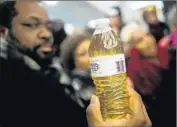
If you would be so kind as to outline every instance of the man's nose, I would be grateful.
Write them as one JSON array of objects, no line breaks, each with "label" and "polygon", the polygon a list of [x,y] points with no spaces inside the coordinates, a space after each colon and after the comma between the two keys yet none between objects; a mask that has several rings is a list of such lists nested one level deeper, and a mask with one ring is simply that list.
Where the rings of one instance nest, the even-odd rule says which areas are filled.
[{"label": "man's nose", "polygon": [[52,42],[52,36],[53,38],[52,33],[52,32],[46,28],[41,28],[40,31],[39,38],[44,42],[49,43],[47,42]]}]

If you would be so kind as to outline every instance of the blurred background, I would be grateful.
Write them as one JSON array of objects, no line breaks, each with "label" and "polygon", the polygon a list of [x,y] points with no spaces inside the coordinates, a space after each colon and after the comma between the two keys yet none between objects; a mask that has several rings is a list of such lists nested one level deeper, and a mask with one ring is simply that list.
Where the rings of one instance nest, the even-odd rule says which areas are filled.
[{"label": "blurred background", "polygon": [[143,8],[150,5],[153,5],[157,7],[158,16],[161,21],[165,21],[166,20],[165,16],[168,11],[170,8],[175,2],[176,1],[73,1],[43,1],[43,6],[48,10],[49,14],[52,19],[62,19],[67,25],[67,29],[72,29],[72,26],[84,28],[82,27],[86,26],[89,21],[94,19],[103,18],[111,12],[111,8],[115,6],[119,6],[122,12],[124,22],[129,22],[132,20],[136,20],[140,22],[143,22],[142,16]]}]

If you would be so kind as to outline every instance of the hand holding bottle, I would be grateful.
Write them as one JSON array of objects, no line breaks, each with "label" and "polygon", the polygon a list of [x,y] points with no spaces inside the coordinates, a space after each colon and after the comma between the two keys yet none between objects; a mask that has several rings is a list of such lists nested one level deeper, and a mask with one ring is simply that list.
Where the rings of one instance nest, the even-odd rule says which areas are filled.
[{"label": "hand holding bottle", "polygon": [[128,92],[130,97],[129,101],[130,109],[132,110],[132,114],[126,114],[128,115],[124,118],[117,120],[115,120],[103,121],[103,118],[101,114],[100,108],[100,104],[99,100],[97,96],[93,95],[89,106],[87,109],[87,118],[89,126],[90,127],[151,127],[151,122],[147,113],[145,107],[139,94],[133,89],[133,85],[129,78],[128,80],[127,78],[128,90]]},{"label": "hand holding bottle", "polygon": [[123,118],[128,114],[131,112],[129,106],[129,100],[126,81],[126,69],[125,58],[123,49],[123,45],[117,34],[115,34],[109,25],[109,19],[105,19],[105,20],[101,22],[99,18],[96,22],[97,22],[96,30],[92,36],[91,43],[89,48],[90,64],[91,75],[96,88],[95,93],[99,98],[100,104],[100,109],[104,120],[115,120]]}]

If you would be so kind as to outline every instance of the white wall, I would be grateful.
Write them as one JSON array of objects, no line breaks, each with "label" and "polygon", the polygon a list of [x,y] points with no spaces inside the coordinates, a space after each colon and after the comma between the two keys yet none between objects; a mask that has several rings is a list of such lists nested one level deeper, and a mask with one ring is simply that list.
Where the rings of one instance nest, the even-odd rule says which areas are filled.
[{"label": "white wall", "polygon": [[[155,4],[156,6],[163,7],[163,6],[160,1],[59,1],[59,3],[55,6],[45,6],[49,12],[50,17],[53,18],[58,18],[64,20],[64,22],[69,23],[67,24],[72,24],[77,27],[82,27],[86,25],[87,25],[88,21],[100,18],[104,18],[107,12],[108,14],[111,9],[111,7],[117,5],[121,8],[123,15],[123,20],[126,22],[133,21],[131,20],[136,20],[143,23],[141,11],[138,11],[137,9],[145,6],[146,5]],[[160,14],[160,19],[163,20],[163,16],[161,15]]]},{"label": "white wall", "polygon": [[83,26],[87,25],[88,21],[95,19],[104,17],[105,15],[104,13],[100,11],[96,8],[93,7],[88,3],[84,1],[59,1],[59,3],[55,6],[46,6],[44,3],[44,6],[48,11],[51,18],[53,18],[62,19],[65,23],[72,24],[77,27],[85,27]]},{"label": "white wall", "polygon": [[[162,1],[86,1],[91,4],[100,10],[106,13],[108,13],[108,12],[112,6],[118,5],[121,9],[123,14],[123,20],[126,22],[128,22],[132,20],[138,20],[139,22],[143,22],[142,19],[142,13],[139,9],[149,5],[155,5],[155,6],[160,8],[161,9],[163,8],[163,4]],[[163,21],[164,19],[163,15],[159,14],[159,19]]]}]

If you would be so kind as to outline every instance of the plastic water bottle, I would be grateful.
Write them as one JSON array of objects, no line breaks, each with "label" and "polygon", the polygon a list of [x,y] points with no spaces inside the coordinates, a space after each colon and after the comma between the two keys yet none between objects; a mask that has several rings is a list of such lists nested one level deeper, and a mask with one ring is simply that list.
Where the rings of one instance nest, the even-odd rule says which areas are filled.
[{"label": "plastic water bottle", "polygon": [[95,21],[96,25],[96,29],[92,37],[91,43],[89,49],[90,62],[92,79],[93,79],[94,83],[96,86],[96,94],[99,98],[100,102],[102,115],[104,120],[117,119],[124,118],[129,112],[130,114],[129,101],[129,97],[127,89],[126,78],[126,70],[125,59],[123,49],[123,45],[117,34],[115,34],[109,25],[109,19],[105,19],[103,20],[99,20]]}]

